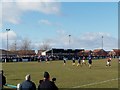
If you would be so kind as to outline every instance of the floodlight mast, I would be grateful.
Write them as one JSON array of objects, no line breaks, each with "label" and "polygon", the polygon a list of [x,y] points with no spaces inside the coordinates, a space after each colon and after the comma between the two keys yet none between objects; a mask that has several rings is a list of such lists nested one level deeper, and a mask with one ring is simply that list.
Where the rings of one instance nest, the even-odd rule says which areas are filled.
[{"label": "floodlight mast", "polygon": [[102,35],[102,55],[101,55],[103,59],[104,54],[103,56],[103,39],[104,37]]},{"label": "floodlight mast", "polygon": [[102,50],[103,48],[103,39],[104,37],[102,35]]},{"label": "floodlight mast", "polygon": [[69,35],[69,48],[72,48],[70,47],[71,39],[71,35]]},{"label": "floodlight mast", "polygon": [[[10,31],[10,29],[6,29],[7,33],[7,49],[6,56],[6,60],[8,57],[8,31]],[[5,60],[5,62],[6,62],[6,61]]]}]

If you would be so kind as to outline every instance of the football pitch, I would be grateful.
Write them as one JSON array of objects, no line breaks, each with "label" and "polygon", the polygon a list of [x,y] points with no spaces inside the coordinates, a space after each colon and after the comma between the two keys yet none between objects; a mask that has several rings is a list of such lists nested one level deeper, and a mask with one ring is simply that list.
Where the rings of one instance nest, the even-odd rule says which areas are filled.
[{"label": "football pitch", "polygon": [[50,63],[42,62],[14,62],[2,63],[2,67],[4,71],[4,75],[5,75],[7,79],[7,83],[9,84],[16,85],[24,81],[24,78],[26,74],[31,74],[32,81],[35,82],[37,88],[39,81],[39,80],[43,79],[43,75],[44,71],[48,71],[50,74],[51,80],[54,76],[57,79],[56,82],[55,82],[59,89],[60,88],[118,88],[118,60],[116,59],[112,59],[111,65],[113,66],[109,67],[106,67],[106,59],[100,59],[98,60],[93,60],[93,64],[91,69],[89,69],[88,65],[84,65],[81,67],[82,66],[77,66],[77,59],[76,61],[76,65],[74,66],[72,66],[72,62],[71,60],[67,60],[67,62],[65,66],[63,64],[63,60],[53,61],[48,62]]}]

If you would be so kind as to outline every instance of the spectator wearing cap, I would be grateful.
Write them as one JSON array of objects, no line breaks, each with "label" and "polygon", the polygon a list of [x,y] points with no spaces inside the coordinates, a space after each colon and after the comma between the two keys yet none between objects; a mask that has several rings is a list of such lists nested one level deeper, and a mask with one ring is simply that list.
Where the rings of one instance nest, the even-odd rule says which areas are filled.
[{"label": "spectator wearing cap", "polygon": [[0,72],[0,89],[3,88],[3,87],[6,83],[6,76],[5,78],[4,73],[2,69]]},{"label": "spectator wearing cap", "polygon": [[50,76],[48,72],[44,72],[44,80],[39,84],[38,89],[39,90],[58,90],[58,88],[55,84],[54,82],[50,81]]},{"label": "spectator wearing cap", "polygon": [[35,86],[34,82],[31,81],[31,76],[29,74],[25,76],[25,81],[22,82],[19,87],[20,89],[18,90],[36,90],[36,84]]}]

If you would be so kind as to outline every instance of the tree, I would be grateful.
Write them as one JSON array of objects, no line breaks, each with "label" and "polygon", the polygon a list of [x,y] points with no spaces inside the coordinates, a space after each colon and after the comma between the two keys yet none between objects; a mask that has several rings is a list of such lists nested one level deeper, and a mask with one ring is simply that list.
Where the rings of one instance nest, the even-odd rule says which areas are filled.
[{"label": "tree", "polygon": [[24,38],[21,43],[20,50],[30,50],[31,48],[31,42],[28,38]]},{"label": "tree", "polygon": [[30,54],[31,48],[31,42],[28,38],[24,38],[21,42],[19,53],[20,56],[28,56]]},{"label": "tree", "polygon": [[15,40],[10,46],[10,51],[14,51],[18,50],[17,41]]},{"label": "tree", "polygon": [[45,42],[44,40],[40,46],[40,50],[47,50],[51,49],[50,42],[50,40],[45,40]]}]

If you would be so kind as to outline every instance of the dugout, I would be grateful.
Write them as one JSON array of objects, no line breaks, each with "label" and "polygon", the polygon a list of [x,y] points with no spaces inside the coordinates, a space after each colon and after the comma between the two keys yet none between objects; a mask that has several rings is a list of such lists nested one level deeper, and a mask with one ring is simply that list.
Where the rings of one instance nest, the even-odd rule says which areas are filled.
[{"label": "dugout", "polygon": [[58,59],[63,59],[63,57],[65,57],[69,59],[72,59],[72,57],[78,57],[79,56],[79,52],[85,50],[83,49],[61,49],[53,48],[45,53],[47,54],[45,55],[52,56],[56,56],[60,58]]}]

